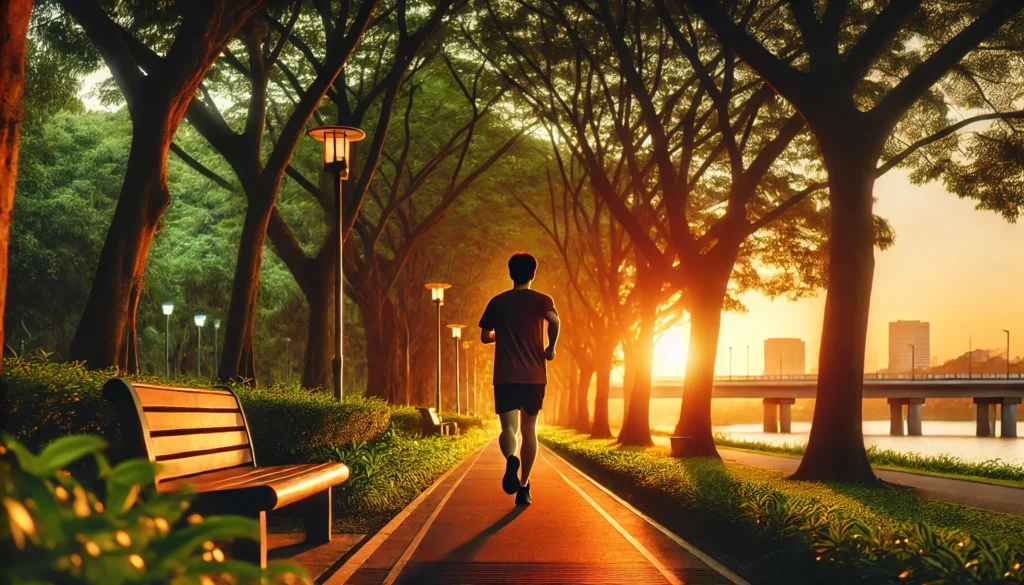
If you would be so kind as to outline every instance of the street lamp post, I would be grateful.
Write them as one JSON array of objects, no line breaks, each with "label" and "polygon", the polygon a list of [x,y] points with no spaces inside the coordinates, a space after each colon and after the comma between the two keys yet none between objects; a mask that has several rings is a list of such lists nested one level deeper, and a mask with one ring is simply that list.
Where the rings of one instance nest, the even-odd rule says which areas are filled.
[{"label": "street lamp post", "polygon": [[733,356],[733,349],[731,345],[729,348],[729,379],[731,382],[732,378],[732,374]]},{"label": "street lamp post", "polygon": [[343,264],[342,260],[344,238],[343,219],[342,182],[349,178],[350,147],[352,143],[362,140],[366,137],[366,133],[360,129],[342,126],[318,126],[307,132],[310,137],[324,145],[324,171],[330,173],[334,180],[336,245],[337,261],[335,279],[335,299],[334,356],[332,360],[335,399],[341,402],[343,394],[342,374],[343,368],[343,317],[344,313],[343,274]]},{"label": "street lamp post", "polygon": [[749,379],[750,375],[750,347],[748,344],[746,347],[746,378]]},{"label": "street lamp post", "polygon": [[218,336],[219,328],[221,324],[221,319],[217,318],[213,320],[215,332],[214,354],[215,364],[214,370],[215,374],[219,371],[219,349]]},{"label": "street lamp post", "polygon": [[[477,412],[477,402],[475,380],[475,356],[472,350],[472,341],[466,340],[462,345],[466,353],[466,381],[467,404],[467,413],[472,414]],[[472,396],[472,402],[470,399]]]},{"label": "street lamp post", "polygon": [[973,359],[972,340],[970,335],[969,337],[969,341],[968,362],[968,376],[970,380],[972,377],[972,367]]},{"label": "street lamp post", "polygon": [[[452,334],[455,344],[455,386],[456,408],[457,414],[461,415],[460,368],[460,350],[462,329],[464,329],[466,325],[458,324],[450,324],[446,326],[451,329]],[[467,401],[467,409],[468,407],[468,399]]]},{"label": "street lamp post", "polygon": [[1010,377],[1010,330],[1003,330],[1006,334],[1006,376],[1008,380]]},{"label": "street lamp post", "polygon": [[291,375],[290,348],[291,337],[289,337],[282,338],[286,345],[285,358],[286,356],[286,381],[290,383]]},{"label": "street lamp post", "polygon": [[915,377],[916,361],[916,349],[914,344],[907,344],[912,348],[911,371],[911,380],[913,381]]},{"label": "street lamp post", "polygon": [[166,318],[165,329],[165,355],[166,377],[170,380],[169,351],[169,329],[170,317],[174,308],[174,304],[171,302],[166,302],[162,304],[162,311]]},{"label": "street lamp post", "polygon": [[194,315],[194,322],[197,328],[197,378],[201,376],[201,332],[206,320],[206,315],[204,314]]},{"label": "street lamp post", "polygon": [[439,415],[441,411],[441,309],[444,299],[444,290],[451,288],[451,284],[441,283],[429,283],[424,286],[431,291],[431,300],[435,304],[436,308],[437,332],[437,344],[436,349],[437,353],[436,388],[436,403],[435,410]]}]

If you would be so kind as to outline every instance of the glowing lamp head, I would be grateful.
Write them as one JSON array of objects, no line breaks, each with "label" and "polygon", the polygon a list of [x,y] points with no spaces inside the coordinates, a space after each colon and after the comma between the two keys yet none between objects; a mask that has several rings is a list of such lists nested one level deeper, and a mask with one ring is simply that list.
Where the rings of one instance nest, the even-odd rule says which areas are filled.
[{"label": "glowing lamp head", "polygon": [[444,298],[444,291],[452,286],[450,284],[442,283],[429,283],[424,286],[431,291],[431,300],[436,303],[443,304]]},{"label": "glowing lamp head", "polygon": [[162,308],[163,314],[168,316],[172,314],[175,305],[171,302],[167,302],[162,304]]},{"label": "glowing lamp head", "polygon": [[450,324],[446,326],[451,329],[453,339],[461,339],[462,331],[465,327],[465,325],[459,324]]},{"label": "glowing lamp head", "polygon": [[218,318],[213,320],[213,324],[215,329],[218,330],[221,324],[221,319]]},{"label": "glowing lamp head", "polygon": [[462,345],[463,349],[467,350],[469,349],[471,344],[470,341],[464,341]]},{"label": "glowing lamp head", "polygon": [[366,137],[366,133],[357,128],[340,126],[322,126],[311,129],[308,133],[310,137],[324,144],[324,166],[332,165],[337,167],[340,178],[344,180],[349,178],[350,144],[362,140]]},{"label": "glowing lamp head", "polygon": [[199,315],[195,315],[194,318],[194,322],[197,327],[203,327],[205,323],[206,319],[206,315],[205,314],[201,314]]}]

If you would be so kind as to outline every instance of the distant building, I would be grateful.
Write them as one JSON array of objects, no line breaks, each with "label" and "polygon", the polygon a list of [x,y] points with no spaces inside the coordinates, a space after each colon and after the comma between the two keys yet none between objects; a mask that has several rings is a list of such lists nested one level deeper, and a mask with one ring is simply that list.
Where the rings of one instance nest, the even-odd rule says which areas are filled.
[{"label": "distant building", "polygon": [[931,360],[930,343],[930,323],[917,320],[909,321],[900,320],[889,323],[889,353],[888,372],[895,374],[908,374],[912,372],[912,355],[914,363],[913,371],[928,369]]},{"label": "distant building", "polygon": [[779,376],[780,374],[785,376],[802,375],[806,374],[805,363],[806,344],[802,339],[794,338],[772,338],[765,340],[764,345],[765,366],[764,371],[764,376]]}]

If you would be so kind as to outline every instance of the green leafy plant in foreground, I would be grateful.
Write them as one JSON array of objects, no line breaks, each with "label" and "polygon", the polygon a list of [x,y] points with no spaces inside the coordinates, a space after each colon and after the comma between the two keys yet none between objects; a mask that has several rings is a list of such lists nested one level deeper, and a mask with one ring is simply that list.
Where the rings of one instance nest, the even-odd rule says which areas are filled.
[{"label": "green leafy plant in foreground", "polygon": [[[0,582],[16,584],[67,583],[116,585],[121,584],[187,584],[308,582],[300,568],[282,564],[265,571],[249,563],[227,560],[216,543],[238,538],[255,538],[259,531],[253,520],[235,516],[212,516],[205,518],[187,513],[190,497],[184,493],[158,493],[154,487],[156,466],[147,460],[132,459],[111,467],[102,452],[108,446],[102,438],[88,435],[73,435],[50,442],[37,456],[11,437],[4,434],[0,454],[0,553],[5,560],[0,568]],[[100,497],[63,470],[86,457],[94,460],[105,496]]]}]

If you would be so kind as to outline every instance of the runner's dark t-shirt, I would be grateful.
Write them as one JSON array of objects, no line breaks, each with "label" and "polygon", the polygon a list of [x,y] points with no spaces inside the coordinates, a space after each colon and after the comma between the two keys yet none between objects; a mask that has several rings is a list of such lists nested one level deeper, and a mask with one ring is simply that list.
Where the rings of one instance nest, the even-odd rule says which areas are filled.
[{"label": "runner's dark t-shirt", "polygon": [[544,332],[545,314],[555,310],[552,298],[542,293],[528,289],[507,291],[491,298],[478,325],[484,330],[494,330],[496,347],[493,383],[497,384],[546,384],[546,362],[544,358]]}]

